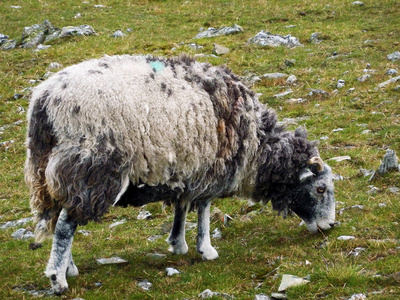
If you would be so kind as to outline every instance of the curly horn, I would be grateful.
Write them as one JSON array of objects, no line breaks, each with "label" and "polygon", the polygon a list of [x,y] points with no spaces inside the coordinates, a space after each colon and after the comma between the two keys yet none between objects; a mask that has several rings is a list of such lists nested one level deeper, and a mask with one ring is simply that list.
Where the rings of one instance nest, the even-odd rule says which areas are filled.
[{"label": "curly horn", "polygon": [[319,157],[315,156],[316,157],[312,157],[308,162],[310,164],[315,164],[317,168],[317,172],[318,171],[320,172],[324,170],[324,164],[323,160]]}]

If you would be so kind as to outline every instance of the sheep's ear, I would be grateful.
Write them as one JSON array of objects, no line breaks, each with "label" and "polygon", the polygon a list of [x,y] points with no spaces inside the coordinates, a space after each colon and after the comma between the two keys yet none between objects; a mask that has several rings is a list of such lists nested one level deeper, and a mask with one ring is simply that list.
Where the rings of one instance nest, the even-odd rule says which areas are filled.
[{"label": "sheep's ear", "polygon": [[310,170],[311,169],[305,168],[300,174],[299,179],[301,183],[314,176],[316,175]]}]

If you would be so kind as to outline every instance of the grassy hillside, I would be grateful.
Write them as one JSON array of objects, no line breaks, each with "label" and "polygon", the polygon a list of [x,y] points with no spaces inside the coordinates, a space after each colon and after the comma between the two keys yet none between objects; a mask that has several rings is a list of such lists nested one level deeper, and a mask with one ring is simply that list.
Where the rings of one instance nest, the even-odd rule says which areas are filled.
[{"label": "grassy hillside", "polygon": [[[258,294],[270,295],[278,289],[282,274],[291,274],[301,277],[309,276],[310,283],[287,290],[288,299],[348,299],[352,294],[364,293],[370,299],[400,299],[400,201],[400,193],[394,193],[388,188],[400,186],[400,172],[390,173],[371,182],[360,173],[360,169],[377,169],[387,149],[394,149],[400,157],[400,94],[399,81],[379,89],[379,84],[399,75],[385,75],[387,70],[393,68],[400,72],[400,60],[392,62],[386,56],[400,49],[400,0],[363,0],[364,5],[354,5],[352,0],[288,1],[234,0],[194,1],[155,0],[151,1],[91,0],[36,1],[32,0],[5,0],[0,2],[0,33],[19,40],[25,27],[48,20],[57,28],[87,24],[93,27],[98,35],[69,37],[48,42],[51,47],[40,51],[19,48],[0,52],[0,223],[30,217],[28,191],[24,182],[23,167],[25,156],[26,113],[29,103],[28,90],[46,77],[50,63],[57,62],[65,66],[105,55],[137,53],[170,56],[188,53],[213,64],[225,64],[241,77],[257,76],[261,79],[252,88],[262,94],[261,101],[279,112],[280,121],[287,118],[289,130],[305,124],[311,139],[320,140],[320,153],[324,160],[340,156],[351,156],[350,160],[328,162],[344,180],[336,181],[337,219],[341,224],[332,231],[311,236],[295,215],[282,220],[269,207],[251,206],[237,199],[220,199],[212,205],[234,218],[227,227],[217,218],[213,219],[211,229],[220,228],[223,238],[212,240],[221,257],[216,261],[204,262],[195,250],[196,229],[187,231],[189,255],[177,256],[168,253],[162,228],[172,221],[171,209],[155,203],[144,208],[152,213],[151,220],[137,220],[138,208],[112,209],[100,224],[91,223],[81,229],[91,231],[89,236],[77,233],[72,250],[81,276],[69,279],[70,290],[62,299],[196,299],[206,288],[241,299],[252,299]],[[45,294],[50,285],[44,273],[52,242],[47,240],[41,249],[32,252],[28,247],[31,240],[15,240],[11,236],[21,226],[0,230],[0,299],[32,299],[36,290],[45,298],[59,298]],[[292,34],[305,46],[291,49],[250,45],[246,41],[262,30],[283,35]],[[239,24],[244,30],[239,34],[193,40],[200,28],[232,26]],[[96,258],[118,256],[128,260],[128,264],[103,266],[96,264]],[[297,76],[294,84],[287,83],[285,79],[264,79],[262,74],[279,72]],[[214,43],[229,47],[230,53],[219,56],[211,56]],[[137,284],[145,279],[152,283],[152,288],[146,292]],[[165,271],[168,266],[178,269],[180,274],[167,277]],[[309,42],[314,32],[320,32],[321,43]],[[326,91],[329,95],[309,95],[312,88]],[[126,34],[123,38],[110,37],[118,28]],[[126,223],[110,229],[109,224],[126,218]],[[273,97],[289,89],[294,92],[282,98]],[[351,235],[356,239],[341,241],[336,238],[343,235]],[[149,252],[167,254],[162,258],[148,257]],[[345,80],[345,87],[337,89],[338,79]],[[147,240],[152,235],[163,235],[153,242]],[[363,82],[356,79],[366,74],[371,76]],[[33,224],[29,221],[23,228],[32,229]],[[195,214],[191,214],[188,221],[196,222]],[[287,100],[303,98],[302,103]],[[379,190],[372,193],[370,185]],[[192,43],[202,46],[193,48]]]}]

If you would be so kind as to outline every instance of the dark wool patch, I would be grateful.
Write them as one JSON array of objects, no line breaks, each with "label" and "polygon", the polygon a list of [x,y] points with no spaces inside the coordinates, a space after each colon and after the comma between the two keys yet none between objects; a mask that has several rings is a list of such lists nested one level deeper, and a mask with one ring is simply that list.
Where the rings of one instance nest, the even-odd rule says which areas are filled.
[{"label": "dark wool patch", "polygon": [[164,92],[166,91],[166,87],[167,87],[165,83],[161,83],[161,91]]},{"label": "dark wool patch", "polygon": [[73,115],[74,114],[78,114],[80,111],[81,107],[79,105],[75,105],[72,110]]},{"label": "dark wool patch", "polygon": [[68,82],[63,82],[61,87],[62,89],[66,89],[68,86]]},{"label": "dark wool patch", "polygon": [[100,60],[99,65],[99,66],[104,68],[107,69],[109,68],[109,64],[108,64],[104,62],[101,62]]},{"label": "dark wool patch", "polygon": [[155,73],[152,72],[152,74],[151,72],[149,76],[153,79],[155,79]]},{"label": "dark wool patch", "polygon": [[104,73],[102,71],[96,70],[88,70],[88,73],[91,74],[97,74],[101,75]]}]

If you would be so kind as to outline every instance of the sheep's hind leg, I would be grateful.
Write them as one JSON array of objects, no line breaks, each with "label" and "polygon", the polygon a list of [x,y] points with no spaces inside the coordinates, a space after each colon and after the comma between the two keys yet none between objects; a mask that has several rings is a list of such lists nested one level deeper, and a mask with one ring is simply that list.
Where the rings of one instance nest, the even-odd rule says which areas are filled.
[{"label": "sheep's hind leg", "polygon": [[169,251],[175,254],[186,254],[188,251],[188,247],[185,238],[185,226],[187,211],[187,205],[177,203],[175,206],[175,214],[172,228],[169,236],[167,240],[170,246]]},{"label": "sheep's hind leg", "polygon": [[218,253],[215,249],[211,244],[210,233],[210,214],[211,200],[206,200],[208,201],[203,201],[198,203],[198,224],[197,247],[197,251],[201,254],[204,260],[212,260],[218,258]]},{"label": "sheep's hind leg", "polygon": [[78,270],[72,260],[71,248],[74,234],[78,224],[69,217],[67,212],[64,208],[61,212],[57,222],[53,238],[53,243],[49,261],[45,273],[48,278],[50,278],[53,292],[58,295],[68,291],[68,284],[65,275],[74,276],[78,275]]}]

